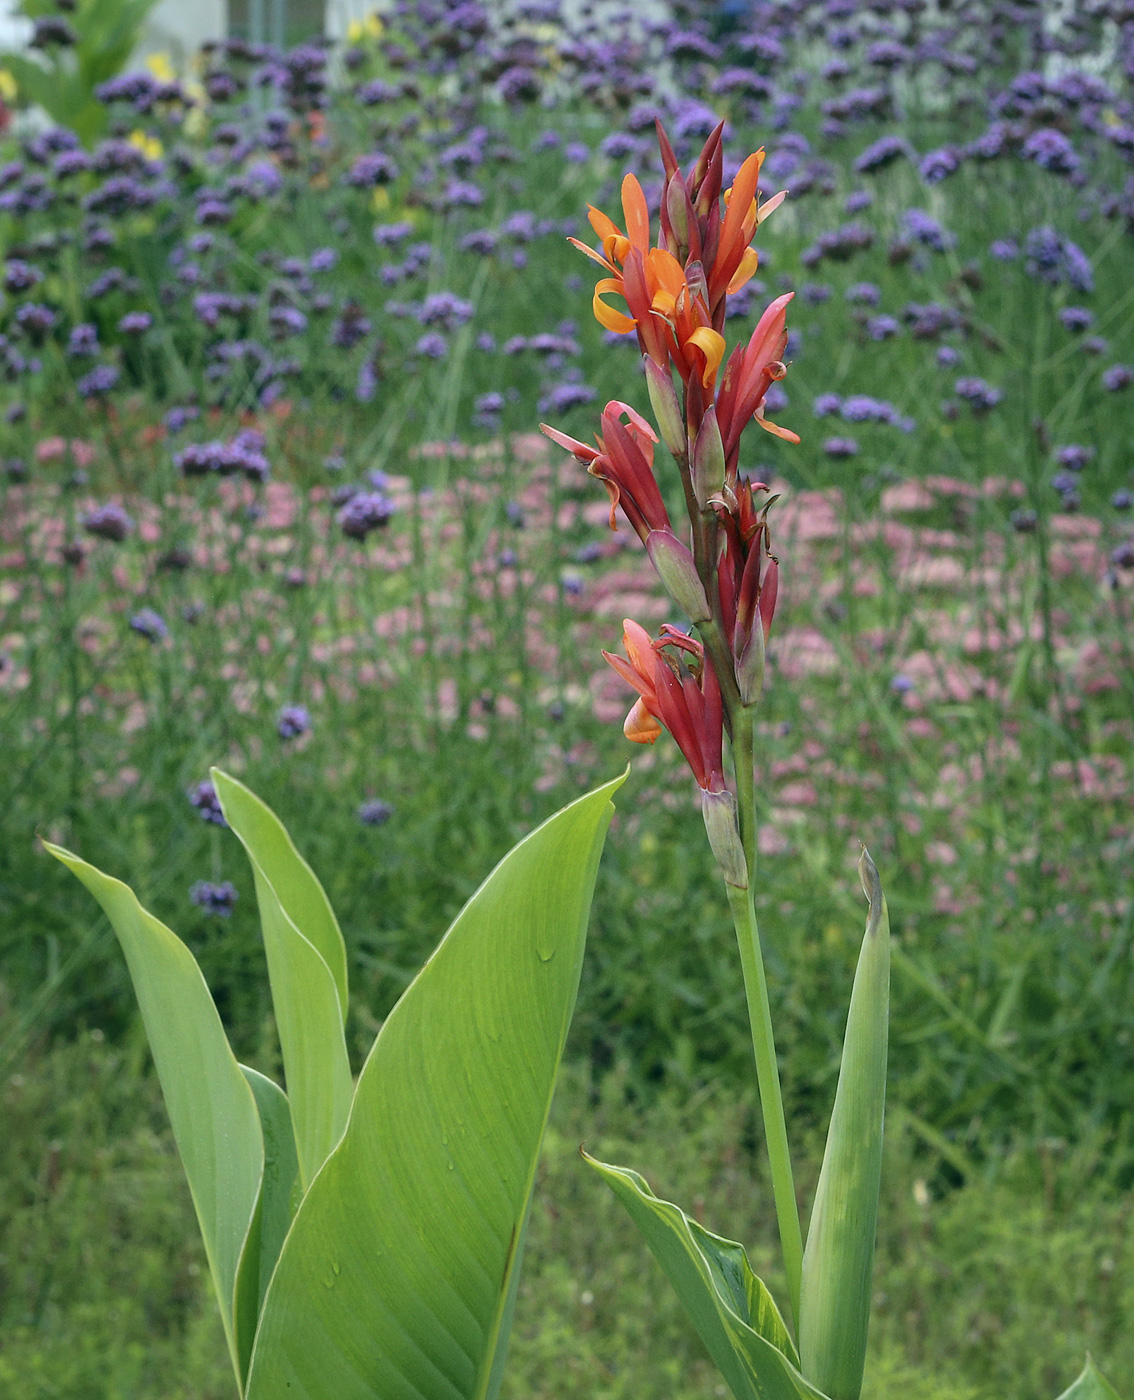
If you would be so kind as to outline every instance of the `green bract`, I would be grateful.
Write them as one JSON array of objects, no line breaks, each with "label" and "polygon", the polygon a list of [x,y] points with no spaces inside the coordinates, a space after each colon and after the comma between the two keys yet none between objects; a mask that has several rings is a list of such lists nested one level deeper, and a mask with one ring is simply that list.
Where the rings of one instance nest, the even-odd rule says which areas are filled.
[{"label": "green bract", "polygon": [[55,846],[48,847],[96,895],[125,952],[200,1223],[240,1391],[252,1400],[492,1399],[499,1390],[539,1150],[578,985],[593,885],[619,779],[572,803],[519,843],[474,895],[383,1025],[352,1094],[341,1027],[346,1007],[346,965],[341,936],[322,889],[274,815],[240,783],[215,771],[218,795],[253,864],[290,1098],[267,1078],[236,1063],[199,968],[185,944],[140,905],[128,887]]}]

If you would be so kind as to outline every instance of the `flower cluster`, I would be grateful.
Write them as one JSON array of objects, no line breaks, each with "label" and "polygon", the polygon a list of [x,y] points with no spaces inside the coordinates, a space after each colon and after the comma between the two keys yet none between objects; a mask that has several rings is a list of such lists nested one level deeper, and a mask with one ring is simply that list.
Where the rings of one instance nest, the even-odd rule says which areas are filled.
[{"label": "flower cluster", "polygon": [[[765,152],[754,152],[742,163],[731,187],[723,191],[722,122],[713,129],[688,176],[683,175],[660,121],[656,124],[664,172],[657,245],[651,246],[651,219],[645,193],[632,173],[621,184],[625,231],[593,206],[588,214],[602,251],[571,241],[606,271],[592,297],[595,317],[609,332],[637,334],[658,431],[633,406],[617,400],[607,403],[593,447],[544,424],[541,429],[602,481],[609,494],[613,529],[619,508],[642,542],[669,595],[695,626],[698,637],[667,624],[655,641],[633,620],[625,621],[625,658],[603,655],[639,694],[623,729],[634,742],[653,743],[665,727],[677,741],[700,787],[708,835],[727,882],[743,888],[749,882],[734,800],[724,778],[723,735],[751,728],[764,677],[765,649],[777,597],[778,565],[770,550],[767,486],[740,476],[741,435],[751,421],[779,437],[797,443],[797,434],[766,419],[769,393],[786,372],[786,311],[792,292],[769,304],[749,337],[726,356],[727,299],[751,282],[759,259],[751,241],[764,218],[783,201],[784,191],[760,203],[759,179]],[[674,529],[655,475],[654,451],[663,441],[681,473],[689,528]],[[612,295],[624,299],[625,313],[608,303]]]}]

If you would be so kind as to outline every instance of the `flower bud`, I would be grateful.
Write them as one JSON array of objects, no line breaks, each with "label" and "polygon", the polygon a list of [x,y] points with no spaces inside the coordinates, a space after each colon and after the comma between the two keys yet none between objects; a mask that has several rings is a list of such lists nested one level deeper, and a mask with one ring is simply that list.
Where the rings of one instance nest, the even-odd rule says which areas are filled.
[{"label": "flower bud", "polygon": [[675,246],[671,251],[680,263],[684,264],[690,253],[693,240],[694,212],[684,182],[676,173],[668,182],[665,194],[665,206]]},{"label": "flower bud", "polygon": [[688,447],[684,421],[681,409],[673,383],[670,370],[657,364],[648,356],[644,356],[648,391],[652,409],[663,441],[675,460],[683,461],[687,458]]},{"label": "flower bud", "polygon": [[692,481],[695,497],[702,510],[707,509],[709,500],[723,489],[725,482],[726,464],[723,442],[718,423],[715,407],[711,405],[706,409],[694,446],[692,466]]},{"label": "flower bud", "polygon": [[694,624],[708,622],[712,615],[703,585],[698,575],[694,558],[690,550],[669,531],[655,529],[646,538],[646,548],[652,563],[672,599],[689,617]]},{"label": "flower bud", "polygon": [[764,680],[766,652],[764,630],[758,617],[735,660],[735,671],[742,705],[754,705],[761,696]]},{"label": "flower bud", "polygon": [[748,874],[738,826],[735,798],[726,790],[718,791],[702,790],[702,811],[710,846],[726,883],[740,889],[748,887]]}]

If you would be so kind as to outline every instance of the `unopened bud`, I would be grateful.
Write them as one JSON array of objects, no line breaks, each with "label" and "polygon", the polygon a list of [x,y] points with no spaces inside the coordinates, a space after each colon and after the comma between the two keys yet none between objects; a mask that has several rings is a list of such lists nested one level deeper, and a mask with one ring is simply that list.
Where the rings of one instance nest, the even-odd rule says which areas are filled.
[{"label": "unopened bud", "polygon": [[691,232],[694,217],[692,205],[684,182],[676,173],[667,184],[665,200],[667,214],[676,247],[672,250],[677,260],[683,264],[689,256],[691,245]]},{"label": "unopened bud", "polygon": [[711,613],[704,587],[698,575],[694,558],[690,550],[670,532],[665,530],[653,530],[646,538],[646,547],[650,558],[669,595],[696,625],[711,620]]},{"label": "unopened bud", "polygon": [[735,800],[730,792],[702,790],[702,811],[709,843],[726,883],[742,890],[748,887],[747,868],[738,826]]},{"label": "unopened bud", "polygon": [[688,449],[685,426],[681,409],[674,386],[670,370],[655,363],[648,355],[644,357],[648,391],[652,409],[663,441],[675,460],[685,461]]},{"label": "unopened bud", "polygon": [[742,705],[754,705],[762,694],[765,670],[766,652],[764,630],[758,616],[746,639],[741,638],[742,646],[736,654],[735,671]]},{"label": "unopened bud", "polygon": [[724,446],[717,419],[716,408],[710,405],[706,410],[694,446],[692,468],[692,484],[696,499],[702,510],[707,509],[709,500],[724,489],[726,469]]}]

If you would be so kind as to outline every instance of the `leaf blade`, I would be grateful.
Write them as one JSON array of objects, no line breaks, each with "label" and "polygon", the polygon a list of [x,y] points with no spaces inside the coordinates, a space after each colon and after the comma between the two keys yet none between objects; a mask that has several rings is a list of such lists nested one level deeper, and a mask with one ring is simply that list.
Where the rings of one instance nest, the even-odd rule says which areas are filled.
[{"label": "leaf blade", "polygon": [[1057,1400],[1120,1400],[1118,1393],[1101,1373],[1088,1352],[1083,1372],[1073,1383]]},{"label": "leaf blade", "polygon": [[337,979],[322,950],[326,949],[336,965],[340,962],[345,994],[345,947],[324,892],[283,826],[267,806],[246,787],[216,768],[211,773],[226,820],[243,845],[252,867],[302,1183],[305,1190],[343,1133],[354,1091],[343,1026],[345,1006]]},{"label": "leaf blade", "polygon": [[126,959],[200,1226],[232,1361],[239,1382],[241,1373],[234,1321],[234,1299],[239,1256],[255,1212],[263,1170],[264,1148],[254,1096],[231,1050],[212,997],[192,953],[176,935],[142,907],[129,887],[58,846],[43,843],[87,888],[106,912]]},{"label": "leaf blade", "polygon": [[681,1301],[700,1338],[738,1400],[826,1400],[799,1372],[796,1352],[786,1326],[767,1288],[753,1273],[742,1245],[706,1231],[672,1203],[656,1196],[638,1172],[600,1162],[584,1153],[584,1159],[600,1174],[626,1208]]},{"label": "leaf blade", "polygon": [[493,1400],[498,1386],[536,1165],[578,982],[594,878],[618,780],[577,801],[546,822],[509,853],[474,895],[388,1018],[362,1070],[346,1134],[304,1197],[265,1301],[249,1381],[248,1400],[379,1400]]},{"label": "leaf blade", "polygon": [[803,1373],[835,1400],[858,1400],[864,1371],[881,1172],[888,1043],[889,967],[889,928],[887,907],[876,868],[864,848],[860,864],[863,887],[869,901],[869,914],[853,986],[836,1095],[804,1254],[799,1334]]}]

